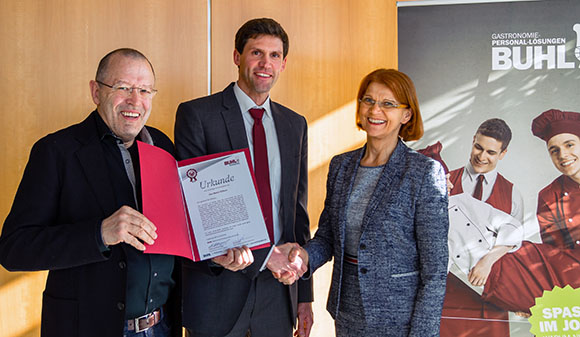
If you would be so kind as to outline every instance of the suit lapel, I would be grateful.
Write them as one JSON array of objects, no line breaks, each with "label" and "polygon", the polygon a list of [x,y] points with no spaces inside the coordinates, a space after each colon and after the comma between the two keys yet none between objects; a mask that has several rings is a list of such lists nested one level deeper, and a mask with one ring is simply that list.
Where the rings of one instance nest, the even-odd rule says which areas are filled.
[{"label": "suit lapel", "polygon": [[364,231],[370,219],[374,219],[373,214],[379,205],[387,202],[392,198],[393,194],[392,184],[393,182],[401,179],[402,171],[402,167],[406,153],[404,144],[399,140],[397,145],[390,158],[382,172],[367,206],[363,220],[362,227],[362,231]]},{"label": "suit lapel", "polygon": [[270,105],[275,125],[281,161],[285,165],[281,165],[281,187],[282,191],[281,196],[281,204],[284,204],[285,187],[288,185],[287,179],[291,176],[288,175],[297,171],[294,167],[295,163],[292,162],[294,154],[298,152],[293,150],[296,145],[296,138],[291,135],[293,128],[292,123],[278,107],[272,101]]},{"label": "suit lapel", "polygon": [[221,113],[226,125],[227,132],[231,143],[232,150],[236,149],[247,148],[248,144],[245,127],[241,111],[233,90],[233,82],[223,92],[223,109]]},{"label": "suit lapel", "polygon": [[297,171],[295,158],[293,156],[299,152],[295,150],[297,138],[291,135],[292,130],[294,130],[292,123],[274,102],[270,101],[270,106],[275,125],[280,155],[280,159],[283,164],[281,166],[280,200],[281,210],[280,218],[283,225],[283,229],[282,238],[286,238],[286,231],[293,231],[293,227],[291,226],[287,229],[288,222],[284,221],[287,195],[289,195],[288,189],[292,182]]},{"label": "suit lapel", "polygon": [[347,161],[337,179],[343,179],[344,183],[341,185],[341,189],[339,192],[340,197],[339,206],[340,213],[338,218],[340,219],[339,224],[339,229],[341,246],[344,248],[345,233],[347,220],[347,210],[348,202],[356,176],[357,170],[360,164],[360,161],[365,151],[366,146],[352,153],[351,157]]},{"label": "suit lapel", "polygon": [[95,117],[92,115],[81,123],[80,131],[76,138],[83,144],[76,153],[77,157],[90,187],[95,195],[96,199],[104,214],[107,215],[112,214],[115,210],[115,206],[114,193],[108,173],[108,169],[103,151],[97,131]]}]

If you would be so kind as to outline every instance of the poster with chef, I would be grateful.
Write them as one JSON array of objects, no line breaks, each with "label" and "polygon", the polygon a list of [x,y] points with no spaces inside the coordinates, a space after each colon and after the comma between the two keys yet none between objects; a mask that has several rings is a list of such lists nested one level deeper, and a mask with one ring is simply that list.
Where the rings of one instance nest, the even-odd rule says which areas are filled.
[{"label": "poster with chef", "polygon": [[450,256],[446,295],[441,324],[441,336],[580,336],[580,303],[573,300],[580,290],[580,0],[518,1],[433,1],[398,2],[398,69],[410,76],[415,83],[425,128],[424,138],[410,145],[416,149],[422,149],[443,161],[448,168],[451,188],[449,202],[450,225],[449,238]]}]

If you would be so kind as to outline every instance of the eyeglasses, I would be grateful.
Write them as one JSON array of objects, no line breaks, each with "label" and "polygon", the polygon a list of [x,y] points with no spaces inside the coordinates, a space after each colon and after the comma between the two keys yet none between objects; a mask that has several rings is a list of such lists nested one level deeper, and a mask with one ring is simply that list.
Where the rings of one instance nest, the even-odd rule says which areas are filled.
[{"label": "eyeglasses", "polygon": [[375,105],[375,103],[383,110],[394,109],[392,108],[398,109],[402,109],[407,108],[410,106],[406,104],[396,104],[390,101],[386,100],[379,102],[378,102],[373,99],[369,97],[365,97],[363,98],[358,100],[359,102],[368,107],[371,108]]},{"label": "eyeglasses", "polygon": [[134,90],[143,98],[150,98],[154,97],[157,92],[157,89],[152,89],[137,87],[129,87],[125,85],[120,84],[110,85],[104,83],[98,80],[96,80],[97,83],[105,86],[112,89],[113,91],[121,94],[128,97],[132,94]]}]

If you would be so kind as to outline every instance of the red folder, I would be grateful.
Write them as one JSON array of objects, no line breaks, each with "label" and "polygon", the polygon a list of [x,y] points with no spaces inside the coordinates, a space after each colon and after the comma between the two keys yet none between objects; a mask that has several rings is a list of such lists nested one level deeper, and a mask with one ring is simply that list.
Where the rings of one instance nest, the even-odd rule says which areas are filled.
[{"label": "red folder", "polygon": [[[157,226],[158,237],[153,245],[145,244],[146,248],[145,253],[167,254],[185,257],[194,261],[202,260],[199,253],[184,197],[178,173],[178,167],[184,166],[236,153],[243,152],[247,160],[255,190],[256,184],[251,164],[251,159],[248,149],[237,150],[198,157],[176,162],[172,155],[160,148],[138,141],[138,146],[140,162],[143,214]],[[267,243],[249,248],[253,249],[266,248],[271,244]]]}]

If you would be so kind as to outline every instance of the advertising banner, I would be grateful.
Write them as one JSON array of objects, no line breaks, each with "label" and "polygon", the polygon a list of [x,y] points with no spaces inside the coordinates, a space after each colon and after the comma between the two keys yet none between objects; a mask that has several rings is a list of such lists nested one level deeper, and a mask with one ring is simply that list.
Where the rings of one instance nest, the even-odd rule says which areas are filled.
[{"label": "advertising banner", "polygon": [[580,336],[580,256],[580,0],[549,0],[545,1],[480,1],[476,3],[432,1],[399,2],[398,29],[399,70],[409,75],[416,85],[425,131],[422,139],[410,145],[417,150],[432,146],[449,169],[452,187],[449,200],[450,226],[449,238],[450,258],[446,297],[441,325],[441,336]]}]

